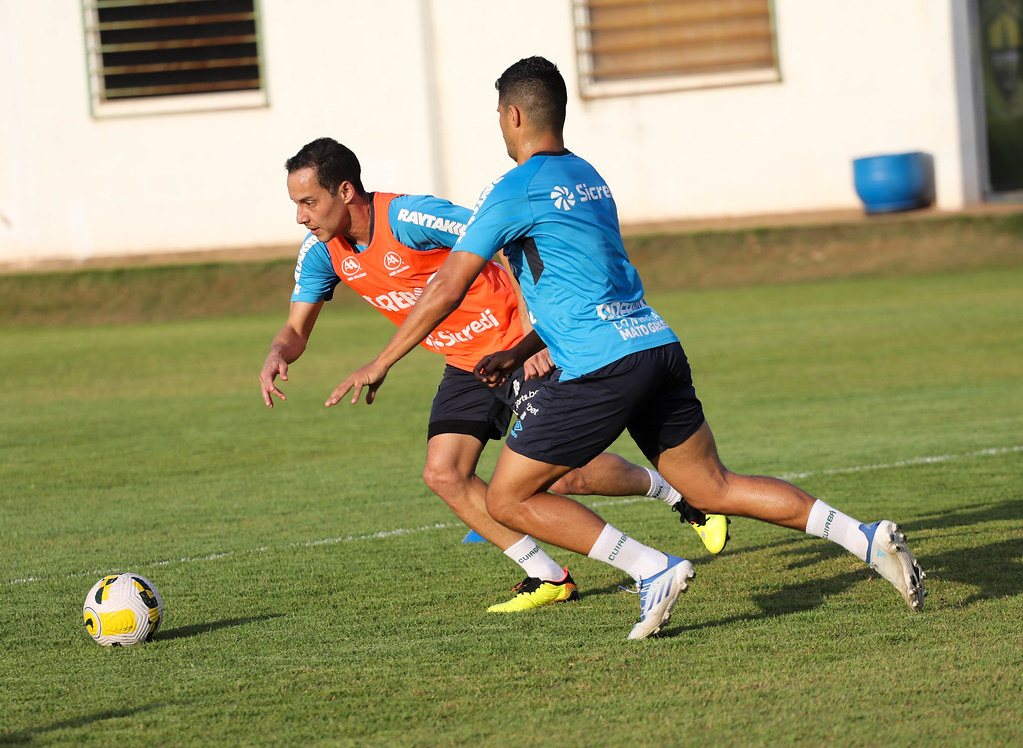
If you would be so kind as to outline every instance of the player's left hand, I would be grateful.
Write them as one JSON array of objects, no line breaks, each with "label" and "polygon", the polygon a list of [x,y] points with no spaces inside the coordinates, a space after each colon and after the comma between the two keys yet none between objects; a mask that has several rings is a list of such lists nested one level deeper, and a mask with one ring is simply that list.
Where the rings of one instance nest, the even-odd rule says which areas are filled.
[{"label": "player's left hand", "polygon": [[542,378],[554,369],[555,367],[548,348],[544,348],[526,360],[523,365],[525,380]]},{"label": "player's left hand", "polygon": [[355,389],[350,403],[355,404],[359,401],[363,388],[367,388],[366,404],[372,404],[375,398],[376,392],[382,384],[389,369],[375,361],[362,367],[354,372],[332,392],[325,403],[326,408],[338,404],[349,392]]}]

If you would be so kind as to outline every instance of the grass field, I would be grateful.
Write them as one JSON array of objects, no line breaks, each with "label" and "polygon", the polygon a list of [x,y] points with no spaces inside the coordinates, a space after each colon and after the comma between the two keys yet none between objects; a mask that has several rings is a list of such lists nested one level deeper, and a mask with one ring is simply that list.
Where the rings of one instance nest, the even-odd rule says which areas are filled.
[{"label": "grass field", "polygon": [[[581,585],[581,601],[520,615],[496,616],[483,612],[521,578],[520,571],[489,545],[460,543],[466,530],[420,480],[426,417],[441,362],[419,350],[392,371],[375,405],[324,409],[323,400],[340,379],[375,353],[392,328],[371,309],[341,304],[323,314],[306,356],[293,366],[287,402],[269,412],[259,398],[257,374],[270,339],[284,318],[288,270],[270,309],[190,317],[165,311],[191,298],[166,299],[158,321],[111,323],[92,314],[68,288],[105,287],[134,300],[157,297],[170,270],[109,271],[20,279],[68,319],[4,317],[0,406],[0,745],[322,745],[709,746],[786,745],[1023,746],[1023,490],[1023,248],[1010,242],[993,260],[919,266],[904,257],[898,270],[796,282],[671,290],[662,270],[649,299],[682,336],[724,461],[736,471],[785,476],[865,522],[888,517],[901,523],[928,576],[927,610],[913,615],[890,586],[836,546],[795,532],[735,518],[726,552],[713,558],[665,506],[649,500],[586,498],[610,522],[642,540],[693,559],[698,574],[660,638],[626,642],[639,603],[618,589],[630,581],[610,567],[554,549]],[[132,648],[102,649],[88,638],[80,618],[83,598],[99,575],[129,569],[150,577],[164,595],[165,621],[156,642]],[[770,254],[771,236],[743,234],[734,243],[760,242]],[[176,270],[202,286],[210,277],[191,267]],[[621,440],[615,451],[641,462],[632,442]],[[834,256],[855,256],[832,234]],[[481,474],[492,468],[496,444],[484,455]]]}]

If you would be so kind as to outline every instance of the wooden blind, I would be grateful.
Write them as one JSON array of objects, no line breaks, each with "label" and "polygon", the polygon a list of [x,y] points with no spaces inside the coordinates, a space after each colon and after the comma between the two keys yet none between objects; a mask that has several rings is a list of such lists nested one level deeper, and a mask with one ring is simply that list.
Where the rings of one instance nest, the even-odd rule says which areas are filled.
[{"label": "wooden blind", "polygon": [[87,35],[93,48],[90,58],[97,67],[93,76],[100,84],[99,101],[230,91],[259,90],[262,84],[255,0],[84,0]]},{"label": "wooden blind", "polygon": [[770,0],[575,0],[577,41],[581,72],[592,82],[633,80],[653,77],[686,76],[742,70],[774,69],[777,65]]}]

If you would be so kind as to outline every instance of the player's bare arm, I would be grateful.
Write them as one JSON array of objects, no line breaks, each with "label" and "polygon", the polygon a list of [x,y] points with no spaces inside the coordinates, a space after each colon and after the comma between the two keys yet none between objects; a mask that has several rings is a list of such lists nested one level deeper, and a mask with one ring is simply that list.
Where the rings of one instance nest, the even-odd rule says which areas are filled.
[{"label": "player's bare arm", "polygon": [[287,321],[273,339],[259,376],[262,396],[267,407],[273,408],[273,395],[283,401],[288,398],[275,384],[275,380],[278,376],[282,381],[288,381],[288,365],[300,357],[305,349],[323,303],[291,302]]},{"label": "player's bare arm", "polygon": [[523,297],[520,285],[512,269],[510,262],[505,254],[503,250],[495,255],[504,270],[515,293],[518,304],[520,321],[524,334],[528,334],[533,329],[528,308]]},{"label": "player's bare arm", "polygon": [[[499,252],[497,255],[508,276],[512,286],[515,291],[519,309],[520,322],[524,335],[533,331],[528,308],[522,295],[521,288],[513,272],[507,257],[503,252]],[[525,379],[541,378],[554,369],[555,366],[546,348],[526,359],[523,365]],[[487,382],[493,386],[500,384],[500,382]]]},{"label": "player's bare arm", "polygon": [[340,402],[352,390],[351,404],[359,402],[363,388],[367,388],[366,404],[371,404],[390,367],[416,347],[453,311],[457,308],[475,279],[487,264],[487,260],[470,252],[451,252],[415,304],[407,317],[375,360],[352,373],[333,391],[325,403],[328,408]]}]

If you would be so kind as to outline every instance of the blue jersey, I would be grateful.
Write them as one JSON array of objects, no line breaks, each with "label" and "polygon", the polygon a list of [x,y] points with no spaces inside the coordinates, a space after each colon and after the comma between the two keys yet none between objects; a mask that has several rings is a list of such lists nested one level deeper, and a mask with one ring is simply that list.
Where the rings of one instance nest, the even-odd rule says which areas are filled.
[{"label": "blue jersey", "polygon": [[[392,233],[397,241],[413,249],[426,251],[440,247],[451,247],[464,232],[472,211],[442,199],[426,195],[401,195],[391,201],[387,217]],[[341,279],[332,265],[327,245],[319,241],[310,232],[301,246],[295,270],[295,285],[290,301],[315,303],[332,299],[334,290]],[[361,252],[366,247],[355,245],[354,249]]]},{"label": "blue jersey", "polygon": [[537,154],[490,185],[481,196],[463,237],[456,244],[452,251],[468,251],[490,260],[503,246],[530,312],[530,322],[547,346],[556,365],[563,369],[562,380],[587,374],[629,354],[677,341],[677,337],[661,317],[645,303],[642,283],[623,246],[616,205],[605,181],[587,161],[567,152]]}]

